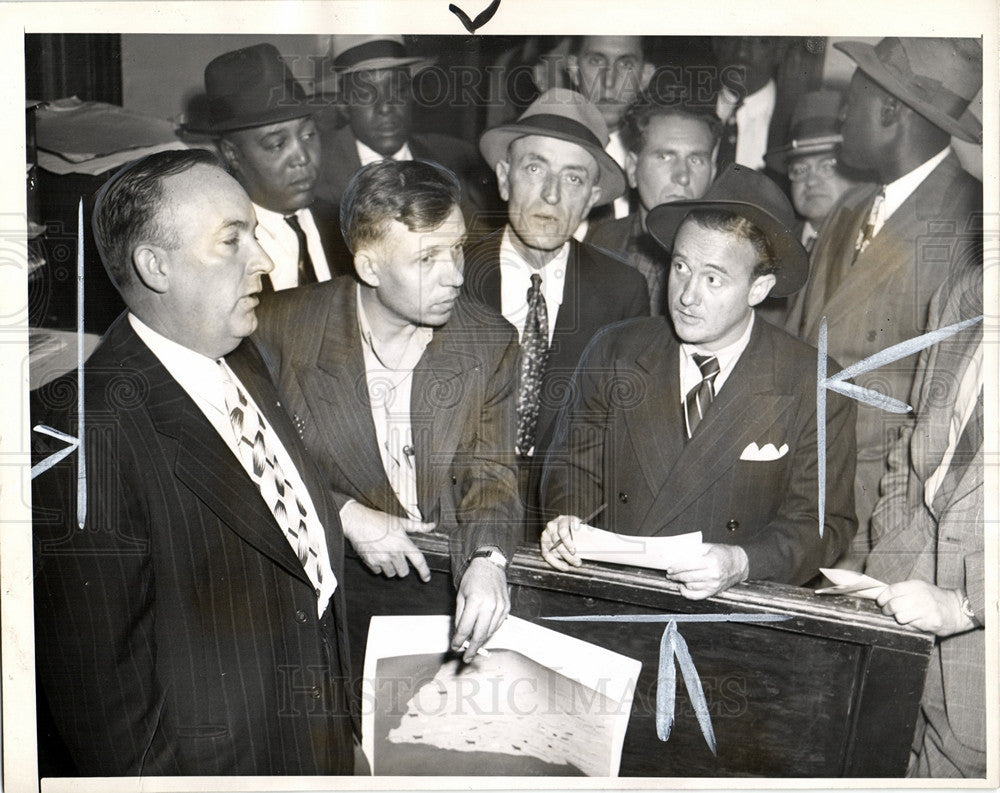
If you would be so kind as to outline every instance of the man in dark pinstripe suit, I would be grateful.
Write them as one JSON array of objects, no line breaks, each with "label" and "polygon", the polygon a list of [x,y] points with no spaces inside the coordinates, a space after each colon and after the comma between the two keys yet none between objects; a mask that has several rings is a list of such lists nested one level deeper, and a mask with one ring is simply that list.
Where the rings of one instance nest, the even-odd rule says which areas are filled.
[{"label": "man in dark pinstripe suit", "polygon": [[[242,341],[257,326],[254,311],[263,276],[274,266],[254,238],[255,217],[247,194],[206,151],[155,154],[121,170],[102,190],[95,207],[95,235],[109,272],[128,305],[85,366],[84,395],[86,430],[81,448],[34,479],[36,668],[57,730],[81,776],[352,773],[352,707],[349,701],[340,522],[253,346]],[[77,413],[76,377],[70,374],[34,396],[33,421],[71,435],[84,425]],[[36,456],[46,458],[65,445],[37,432]],[[245,434],[236,431],[235,415],[246,416]],[[87,495],[85,508],[77,507],[78,486]],[[251,435],[254,454],[243,451]]]}]

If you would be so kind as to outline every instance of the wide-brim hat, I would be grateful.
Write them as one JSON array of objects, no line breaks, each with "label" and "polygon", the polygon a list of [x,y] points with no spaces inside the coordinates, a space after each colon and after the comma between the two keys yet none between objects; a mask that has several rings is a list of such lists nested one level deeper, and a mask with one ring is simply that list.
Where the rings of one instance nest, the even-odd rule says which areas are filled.
[{"label": "wide-brim hat", "polygon": [[775,257],[775,272],[776,282],[770,293],[775,298],[791,295],[805,285],[809,274],[809,256],[794,230],[795,217],[792,205],[782,190],[769,177],[750,169],[735,164],[728,167],[710,186],[705,195],[698,199],[688,199],[661,204],[650,211],[646,219],[647,229],[664,248],[671,249],[677,232],[683,221],[691,211],[699,209],[712,209],[730,212],[745,218],[755,225],[766,237]]},{"label": "wide-brim hat", "polygon": [[493,169],[506,157],[509,146],[515,139],[535,135],[555,138],[579,145],[595,157],[599,170],[598,185],[602,192],[596,205],[607,204],[622,195],[626,189],[625,177],[619,165],[605,150],[609,137],[606,123],[598,109],[581,94],[565,88],[553,88],[546,91],[533,102],[516,121],[487,130],[480,138],[479,145],[482,155]]},{"label": "wide-brim hat", "polygon": [[319,93],[337,93],[339,80],[344,75],[364,71],[406,68],[412,76],[434,64],[436,59],[419,56],[408,55],[402,36],[388,35],[347,35],[335,34],[330,36],[328,52],[322,68],[323,75],[316,88]]},{"label": "wide-brim hat", "polygon": [[219,55],[206,66],[204,76],[207,105],[207,122],[185,125],[185,131],[213,134],[267,125],[311,115],[315,109],[308,104],[305,91],[295,78],[275,47],[270,44],[260,44]]},{"label": "wide-brim hat", "polygon": [[842,140],[840,130],[839,113],[843,95],[836,91],[825,90],[808,92],[801,97],[794,110],[789,128],[788,140],[785,144],[767,152],[765,156],[765,164],[775,172],[784,173],[791,158],[834,152]]},{"label": "wide-brim hat", "polygon": [[982,87],[983,56],[982,43],[976,38],[907,38],[887,37],[874,46],[860,41],[839,41],[833,45],[853,60],[861,71],[883,89],[906,104],[936,126],[954,136],[971,143],[982,143],[982,124],[965,110]]}]

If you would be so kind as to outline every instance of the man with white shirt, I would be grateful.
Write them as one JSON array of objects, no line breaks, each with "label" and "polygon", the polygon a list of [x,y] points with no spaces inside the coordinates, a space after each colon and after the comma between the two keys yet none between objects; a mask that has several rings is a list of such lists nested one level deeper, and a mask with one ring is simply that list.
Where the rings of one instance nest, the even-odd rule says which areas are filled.
[{"label": "man with white shirt", "polygon": [[505,574],[522,521],[512,447],[514,442],[517,344],[513,329],[496,313],[462,295],[465,224],[458,205],[459,187],[452,174],[428,162],[388,160],[362,167],[345,193],[342,216],[345,238],[353,251],[358,280],[344,278],[274,297],[259,312],[260,325],[254,337],[267,357],[286,404],[337,501],[345,536],[366,565],[377,574],[405,577],[411,564],[425,582],[431,576],[426,561],[407,534],[435,529],[449,534],[453,576],[458,588],[452,646],[469,660],[505,619],[509,606]]},{"label": "man with white shirt", "polygon": [[587,344],[600,327],[622,319],[649,314],[649,300],[645,280],[637,270],[570,236],[591,207],[608,202],[623,192],[625,184],[621,169],[606,152],[607,130],[601,114],[581,94],[556,87],[542,94],[515,122],[486,130],[479,143],[485,160],[496,169],[501,196],[507,203],[508,224],[467,250],[464,292],[502,313],[520,333],[522,351],[518,401],[518,436],[516,449],[521,461],[521,491],[527,508],[527,537],[533,541],[541,529],[537,507],[538,478],[565,389]]},{"label": "man with white shirt", "polygon": [[[339,207],[351,178],[362,166],[385,159],[404,161],[415,159],[437,162],[455,174],[462,186],[461,207],[470,231],[494,229],[502,223],[502,207],[497,203],[494,177],[483,165],[473,145],[455,136],[437,132],[414,132],[413,115],[416,103],[422,101],[420,74],[434,64],[430,59],[408,54],[402,37],[387,35],[331,35],[320,91],[335,96],[336,106],[333,111],[317,114],[322,136],[322,161],[316,191],[319,197]],[[445,77],[439,72],[428,83],[428,89],[439,100],[440,83]]]},{"label": "man with white shirt", "polygon": [[[929,299],[953,268],[966,261],[980,260],[982,184],[963,170],[949,142],[952,135],[973,143],[981,140],[981,124],[964,111],[982,85],[982,49],[979,40],[932,38],[885,38],[875,46],[859,42],[842,42],[835,44],[857,63],[843,111],[841,161],[850,167],[873,171],[881,184],[863,184],[847,192],[823,224],[812,257],[813,273],[808,286],[793,302],[786,329],[815,344],[823,317],[827,319],[829,352],[846,366],[926,331]],[[859,568],[869,547],[868,525],[888,451],[903,419],[864,404],[858,409],[858,460],[856,493],[859,527],[851,566]],[[917,356],[859,375],[857,383],[905,402],[910,392]]]},{"label": "man with white shirt", "polygon": [[765,166],[764,153],[782,142],[783,131],[772,129],[778,95],[775,73],[785,54],[786,46],[779,37],[759,36],[718,36],[713,38],[713,47],[720,70],[721,88],[717,99],[716,113],[724,125],[717,155],[717,167],[720,172],[733,163],[757,170],[763,170]]},{"label": "man with white shirt", "polygon": [[[109,274],[128,305],[84,366],[83,416],[78,416],[75,372],[34,394],[33,422],[70,435],[86,432],[74,453],[34,479],[35,603],[38,677],[58,732],[81,776],[346,774],[353,771],[352,720],[347,668],[341,525],[318,472],[285,414],[258,351],[245,339],[253,330],[262,279],[273,267],[254,235],[255,215],[246,193],[209,152],[194,150],[154,154],[119,171],[99,192],[94,211],[95,236]],[[36,431],[35,455],[44,460],[66,445]]]},{"label": "man with white shirt", "polygon": [[580,364],[570,392],[574,396],[562,411],[542,479],[542,500],[549,521],[541,537],[541,554],[553,567],[565,571],[581,564],[572,535],[586,515],[594,525],[627,535],[667,537],[700,530],[704,542],[698,551],[677,562],[666,574],[684,597],[701,600],[749,578],[802,584],[839,558],[849,545],[856,526],[853,514],[854,408],[850,399],[830,393],[827,400],[826,439],[827,471],[823,512],[817,473],[816,350],[755,317],[754,307],[770,292],[787,295],[802,287],[808,273],[807,253],[789,230],[793,214],[788,200],[770,178],[734,165],[717,179],[702,198],[666,203],[650,211],[646,224],[657,241],[674,246],[668,283],[669,316],[615,323],[597,334]]},{"label": "man with white shirt", "polygon": [[[620,133],[620,122],[625,111],[647,86],[654,72],[654,65],[645,59],[642,36],[599,36],[582,36],[574,40],[573,51],[567,57],[567,71],[572,87],[588,98],[600,112],[607,126],[609,137],[605,150],[621,167],[625,169],[627,150]],[[614,199],[609,217],[621,218],[629,215],[629,200],[627,194]],[[586,231],[585,227],[573,236],[583,241]]]},{"label": "man with white shirt", "polygon": [[273,45],[261,44],[219,55],[206,66],[204,78],[208,103],[208,126],[202,131],[217,135],[219,151],[231,174],[241,183],[253,202],[258,223],[257,237],[275,268],[262,279],[265,291],[277,291],[328,279],[352,270],[340,232],[335,206],[315,198],[321,155],[319,134],[313,114],[314,108]]}]

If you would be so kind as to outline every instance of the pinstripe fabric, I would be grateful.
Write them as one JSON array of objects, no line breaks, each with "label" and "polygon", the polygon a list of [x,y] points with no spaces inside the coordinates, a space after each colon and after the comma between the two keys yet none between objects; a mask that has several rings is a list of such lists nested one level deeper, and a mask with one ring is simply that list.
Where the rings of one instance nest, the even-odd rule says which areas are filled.
[{"label": "pinstripe fabric", "polygon": [[[439,530],[451,533],[452,574],[458,581],[474,549],[495,544],[511,559],[522,518],[514,469],[515,393],[518,346],[515,331],[501,316],[461,296],[448,322],[436,331],[415,369],[411,397],[411,420],[419,507],[425,521],[440,517]],[[258,312],[259,325],[254,338],[264,354],[284,402],[340,507],[352,498],[369,507],[401,517],[405,514],[385,474],[372,418],[356,311],[356,283],[352,278],[336,280],[276,294]]]},{"label": "pinstripe fabric", "polygon": [[[342,592],[336,592],[325,621],[317,621],[314,589],[242,466],[184,390],[172,379],[121,316],[86,366],[88,516],[83,531],[75,527],[76,457],[75,453],[33,482],[37,669],[58,729],[83,775],[270,774],[351,773],[351,725],[342,682],[347,678]],[[333,568],[340,575],[343,536],[290,423],[279,410],[263,364],[246,343],[228,357],[230,365],[271,422],[307,484],[326,530]],[[74,379],[61,379],[33,396],[33,419],[73,433],[76,424]],[[36,455],[48,455],[54,447],[37,435]]]},{"label": "pinstripe fabric", "polygon": [[[678,343],[667,317],[620,322],[599,332],[583,357],[573,387],[574,400],[564,408],[548,459],[542,493],[547,514],[587,514],[607,502],[597,524],[620,533],[644,536],[671,536],[700,529],[706,542],[738,544],[748,552],[750,578],[801,584],[816,575],[818,566],[829,566],[848,548],[856,526],[853,510],[854,406],[847,398],[829,393],[827,413],[827,480],[824,536],[819,537],[816,426],[816,351],[765,322],[756,321],[747,346],[690,441],[686,437],[680,390]],[[750,443],[788,447],[787,453],[773,461],[740,459]],[[840,369],[831,360],[830,372]]]},{"label": "pinstripe fabric", "polygon": [[[924,501],[924,484],[937,468],[948,444],[948,427],[962,375],[983,335],[983,324],[978,324],[921,353],[911,398],[916,414],[915,422],[904,430],[890,452],[888,470],[881,483],[881,496],[872,515],[872,531],[875,544],[865,570],[890,584],[915,577],[948,589],[964,589],[981,625],[986,621],[984,558],[984,475],[983,438],[980,433],[972,456],[947,499],[936,499],[929,508]],[[985,776],[985,631],[980,629],[939,639],[929,665],[915,743],[920,751],[920,772],[933,776]],[[971,266],[945,281],[930,304],[929,327],[942,327],[977,315],[983,311],[981,269]]]},{"label": "pinstripe fabric", "polygon": [[[950,271],[976,257],[970,250],[977,243],[976,218],[982,207],[982,185],[962,169],[956,155],[951,152],[891,216],[852,265],[854,247],[878,187],[867,183],[847,191],[824,222],[811,258],[811,281],[794,298],[785,328],[815,346],[821,320],[825,315],[829,325],[829,354],[846,367],[885,348],[922,334],[927,329],[927,309],[932,295]],[[856,501],[860,526],[854,547],[861,556],[869,550],[869,521],[889,448],[902,422],[876,408],[863,405],[858,407]],[[904,401],[908,398],[917,358],[913,356],[858,376],[856,383]]]}]

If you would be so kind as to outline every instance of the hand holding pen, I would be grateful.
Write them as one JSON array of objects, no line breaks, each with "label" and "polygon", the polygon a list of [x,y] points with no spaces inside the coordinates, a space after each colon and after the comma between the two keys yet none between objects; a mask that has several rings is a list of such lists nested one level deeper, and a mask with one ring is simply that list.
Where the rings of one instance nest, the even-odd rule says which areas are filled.
[{"label": "hand holding pen", "polygon": [[605,509],[606,504],[602,504],[583,520],[575,516],[561,515],[548,523],[541,537],[540,542],[542,557],[557,570],[567,571],[582,564],[582,559],[577,555],[573,533],[579,526],[588,523]]}]

